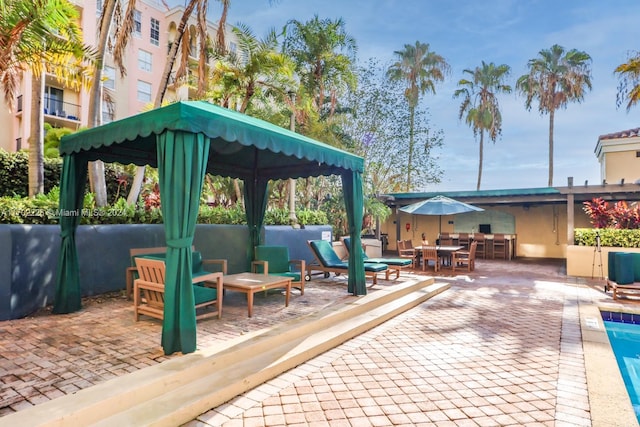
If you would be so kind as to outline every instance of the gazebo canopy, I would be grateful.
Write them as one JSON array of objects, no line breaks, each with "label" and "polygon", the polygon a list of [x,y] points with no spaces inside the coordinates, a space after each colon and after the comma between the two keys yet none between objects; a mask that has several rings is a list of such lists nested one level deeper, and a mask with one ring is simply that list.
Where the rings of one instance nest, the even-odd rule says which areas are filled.
[{"label": "gazebo canopy", "polygon": [[182,131],[190,133],[201,133],[211,140],[206,171],[211,174],[243,179],[252,178],[256,174],[267,179],[278,179],[340,174],[349,171],[363,172],[364,162],[360,157],[264,121],[202,101],[179,102],[64,137],[60,147],[61,156],[84,152],[89,161],[98,160],[109,162],[131,163],[158,167],[156,136],[167,131]]},{"label": "gazebo canopy", "polygon": [[[362,158],[266,122],[201,101],[187,101],[177,103],[63,137],[59,148],[64,160],[61,182],[60,210],[63,214],[60,220],[62,237],[54,312],[67,313],[81,309],[78,260],[75,244],[75,231],[79,222],[87,171],[87,162],[97,160],[158,167],[162,207],[167,244],[165,288],[165,310],[163,324],[162,344],[167,355],[177,351],[192,352],[196,347],[196,331],[191,272],[191,249],[205,172],[244,180],[245,205],[250,235],[247,252],[252,255],[254,246],[259,244],[267,197],[267,182],[272,179],[293,178],[336,174],[341,175],[352,247],[360,247],[360,228],[363,212],[362,177],[364,162]],[[355,295],[366,294],[364,270],[361,252],[353,249],[349,264],[348,290]]]}]

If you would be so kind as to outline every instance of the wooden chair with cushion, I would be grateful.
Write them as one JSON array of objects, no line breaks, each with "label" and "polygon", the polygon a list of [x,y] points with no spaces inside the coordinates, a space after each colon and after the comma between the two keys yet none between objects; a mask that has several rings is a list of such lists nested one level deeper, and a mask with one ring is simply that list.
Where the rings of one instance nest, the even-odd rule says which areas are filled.
[{"label": "wooden chair with cushion", "polygon": [[289,251],[287,246],[278,246],[260,245],[255,247],[255,261],[252,262],[252,272],[257,273],[261,273],[278,276],[292,277],[292,287],[298,288],[303,296],[304,291],[306,264],[306,260],[289,260]]},{"label": "wooden chair with cushion", "polygon": [[438,254],[436,246],[422,246],[422,270],[425,271],[428,266],[429,261],[433,261],[434,265],[434,272],[438,272],[440,268],[440,258]]},{"label": "wooden chair with cushion", "polygon": [[463,250],[452,252],[452,267],[454,272],[456,268],[466,266],[469,273],[475,269],[475,261],[476,251],[478,243],[475,241],[471,243],[468,251]]},{"label": "wooden chair with cushion", "polygon": [[[164,260],[136,257],[135,261],[139,278],[134,281],[134,290],[133,295],[135,320],[138,321],[141,314],[163,320],[164,314],[165,290],[165,273],[166,269]],[[216,316],[220,319],[222,312],[223,286],[223,276],[222,272],[218,272],[194,277],[192,286],[194,293],[195,309],[205,309],[215,305],[218,311],[206,311],[195,316],[198,320]]]}]

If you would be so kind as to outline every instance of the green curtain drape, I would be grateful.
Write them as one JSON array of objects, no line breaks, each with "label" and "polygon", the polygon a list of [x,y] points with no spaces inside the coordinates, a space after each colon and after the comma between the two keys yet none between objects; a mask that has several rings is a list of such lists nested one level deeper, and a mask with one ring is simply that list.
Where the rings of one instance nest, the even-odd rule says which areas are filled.
[{"label": "green curtain drape", "polygon": [[176,352],[189,353],[196,350],[196,321],[195,306],[192,282],[192,254],[191,248],[196,226],[200,199],[208,158],[210,139],[200,133],[196,134],[182,131],[166,131],[157,137],[158,168],[162,210],[167,246],[165,282],[165,300],[162,336],[162,346],[166,355]]},{"label": "green curtain drape", "polygon": [[87,174],[88,164],[87,159],[81,155],[65,155],[63,161],[63,167],[60,185],[60,195],[59,206],[60,210],[61,244],[57,270],[55,298],[54,299],[53,313],[62,314],[74,312],[81,309],[81,294],[79,276],[79,267],[77,251],[75,241],[75,233],[80,220]]},{"label": "green curtain drape", "polygon": [[367,291],[366,287],[363,256],[362,250],[353,250],[353,248],[361,248],[361,237],[360,233],[363,217],[363,194],[361,173],[355,171],[346,171],[341,174],[348,224],[349,232],[352,248],[351,254],[349,258],[348,275],[348,291],[354,295],[366,295]]},{"label": "green curtain drape", "polygon": [[267,188],[268,180],[264,178],[255,176],[254,178],[245,180],[243,186],[246,216],[249,229],[250,245],[247,251],[248,266],[253,259],[255,247],[261,244],[261,231],[264,221],[264,217],[267,204]]}]

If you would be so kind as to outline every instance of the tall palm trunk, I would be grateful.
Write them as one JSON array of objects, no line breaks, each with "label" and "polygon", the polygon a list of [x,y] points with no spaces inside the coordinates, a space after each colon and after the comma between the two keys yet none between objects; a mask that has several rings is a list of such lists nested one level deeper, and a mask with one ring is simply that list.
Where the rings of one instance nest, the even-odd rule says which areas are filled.
[{"label": "tall palm trunk", "polygon": [[[94,72],[94,80],[90,90],[89,98],[88,123],[89,128],[100,126],[101,122],[102,86],[103,88],[102,75],[102,69],[112,20],[116,4],[116,0],[106,0],[103,11],[104,16],[102,17],[98,43],[97,47],[96,68]],[[95,198],[97,206],[106,206],[107,202],[106,184],[104,170],[104,165],[102,161],[98,160],[89,163],[89,176],[91,191],[95,194]]]},{"label": "tall palm trunk", "polygon": [[549,188],[553,186],[553,172],[554,164],[553,160],[554,154],[554,141],[553,134],[555,114],[555,110],[551,108],[549,115],[549,165],[548,184]]},{"label": "tall palm trunk", "polygon": [[41,74],[33,75],[31,90],[31,115],[29,145],[29,196],[34,196],[44,192],[44,134],[44,119],[42,102],[44,91],[44,69]]},{"label": "tall palm trunk", "polygon": [[[154,108],[159,108],[162,104],[163,99],[169,84],[170,77],[176,58],[180,43],[183,42],[183,37],[189,19],[197,3],[197,0],[192,0],[187,3],[186,7],[177,30],[176,39],[172,44],[168,54],[167,59],[159,85],[158,91],[154,103]],[[130,204],[137,203],[145,173],[145,166],[139,166],[136,170],[133,182],[126,201]]]},{"label": "tall palm trunk", "polygon": [[414,135],[415,113],[415,109],[414,105],[409,107],[410,112],[409,145],[408,149],[407,172],[407,179],[406,190],[407,192],[411,191],[412,186],[411,181],[411,177],[413,165],[412,164],[413,160],[414,142]]},{"label": "tall palm trunk", "polygon": [[483,153],[484,133],[482,129],[480,131],[479,152],[479,164],[478,173],[477,186],[476,190],[478,191],[480,190],[482,173],[483,167]]}]

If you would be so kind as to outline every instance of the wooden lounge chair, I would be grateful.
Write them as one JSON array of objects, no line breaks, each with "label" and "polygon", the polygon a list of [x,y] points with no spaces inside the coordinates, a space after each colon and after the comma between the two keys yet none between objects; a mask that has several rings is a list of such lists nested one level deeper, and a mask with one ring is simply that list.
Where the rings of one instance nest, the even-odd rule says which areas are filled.
[{"label": "wooden lounge chair", "polygon": [[[307,242],[315,258],[315,262],[307,264],[307,280],[310,280],[313,271],[319,271],[324,272],[327,278],[329,273],[333,273],[337,275],[342,274],[348,274],[348,262],[341,260],[334,250],[330,242],[323,240],[309,240]],[[364,263],[365,271],[365,276],[372,278],[373,284],[377,284],[377,277],[378,273],[385,272],[385,279],[389,281],[389,276],[391,272],[387,264],[377,263]]]},{"label": "wooden lounge chair", "polygon": [[[138,321],[141,314],[163,320],[164,313],[165,273],[165,260],[143,258],[137,257],[135,261],[140,277],[134,281],[134,312],[135,320]],[[193,277],[193,286],[195,305],[196,310],[216,305],[218,311],[209,311],[195,316],[198,320],[216,316],[220,319],[222,312],[223,286],[223,274],[219,272]]]},{"label": "wooden lounge chair", "polygon": [[273,246],[261,245],[255,247],[255,261],[252,262],[252,272],[279,276],[292,277],[292,287],[297,287],[304,296],[304,289],[306,265],[306,260],[289,260],[289,251],[287,246]]},{"label": "wooden lounge chair", "polygon": [[[387,264],[392,270],[396,270],[397,273],[396,278],[399,278],[400,270],[404,268],[410,268],[412,265],[412,260],[405,258],[370,258],[363,249],[363,258],[365,263],[380,263]],[[349,255],[350,241],[350,237],[343,237],[341,241],[346,251]]]}]

